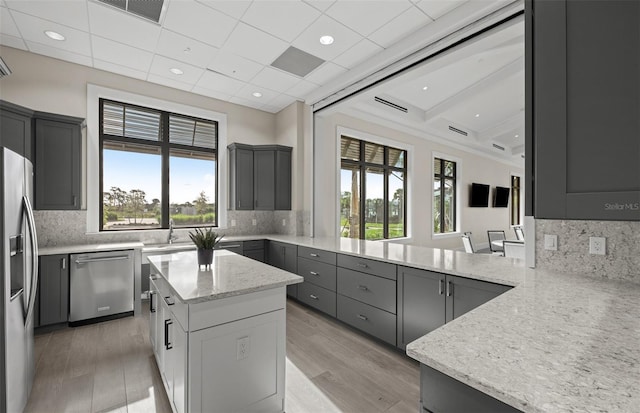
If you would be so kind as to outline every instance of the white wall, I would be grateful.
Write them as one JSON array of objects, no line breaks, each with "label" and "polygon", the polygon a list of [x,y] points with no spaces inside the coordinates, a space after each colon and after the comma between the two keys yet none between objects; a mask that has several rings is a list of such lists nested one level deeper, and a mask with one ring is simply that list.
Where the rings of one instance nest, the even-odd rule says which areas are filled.
[{"label": "white wall", "polygon": [[341,114],[323,116],[319,113],[315,118],[316,141],[315,146],[315,162],[317,166],[315,180],[315,230],[317,236],[337,236],[337,210],[339,191],[339,177],[337,173],[339,166],[339,160],[337,155],[338,127],[362,132],[361,138],[366,140],[376,136],[388,141],[398,142],[398,147],[411,147],[408,162],[408,219],[411,242],[422,245],[443,248],[462,248],[459,235],[435,239],[432,235],[432,160],[434,153],[459,161],[458,179],[460,214],[460,232],[471,231],[476,245],[488,245],[486,230],[504,230],[508,238],[516,238],[509,224],[509,208],[469,208],[469,188],[472,181],[491,185],[492,189],[496,186],[510,187],[510,176],[514,174],[523,176],[525,171],[520,167],[505,163],[429,141],[412,135]]}]

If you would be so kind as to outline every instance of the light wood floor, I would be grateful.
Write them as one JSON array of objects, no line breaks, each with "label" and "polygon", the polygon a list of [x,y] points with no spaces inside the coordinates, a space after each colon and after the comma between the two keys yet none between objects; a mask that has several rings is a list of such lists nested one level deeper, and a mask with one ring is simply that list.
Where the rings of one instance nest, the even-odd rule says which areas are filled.
[{"label": "light wood floor", "polygon": [[[131,413],[136,412],[172,412],[163,388],[148,339],[148,313],[144,310],[143,315],[36,335],[35,342],[36,374],[32,393],[24,413],[103,412]],[[419,388],[419,366],[402,354],[300,304],[289,301],[287,307],[286,411],[290,413],[358,412],[418,412]]]}]

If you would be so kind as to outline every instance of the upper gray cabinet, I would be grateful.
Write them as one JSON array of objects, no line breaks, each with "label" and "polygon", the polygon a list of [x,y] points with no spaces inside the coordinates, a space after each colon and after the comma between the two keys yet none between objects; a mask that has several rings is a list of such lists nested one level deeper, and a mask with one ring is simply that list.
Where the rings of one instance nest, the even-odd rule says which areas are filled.
[{"label": "upper gray cabinet", "polygon": [[581,0],[559,1],[531,0],[526,3],[527,97],[527,183],[532,190],[527,197],[527,214],[545,219],[640,220],[640,1],[601,1]]},{"label": "upper gray cabinet", "polygon": [[254,146],[235,143],[228,146],[230,171],[229,176],[229,208],[236,210],[291,210],[291,156],[292,148],[278,145],[260,145]]},{"label": "upper gray cabinet", "polygon": [[34,113],[35,125],[35,209],[46,210],[68,210],[81,209],[81,164],[82,154],[81,129],[84,119],[78,118],[38,112]]},{"label": "upper gray cabinet", "polygon": [[32,129],[31,127],[33,112],[29,109],[0,100],[0,146],[5,147],[33,161],[32,142]]}]

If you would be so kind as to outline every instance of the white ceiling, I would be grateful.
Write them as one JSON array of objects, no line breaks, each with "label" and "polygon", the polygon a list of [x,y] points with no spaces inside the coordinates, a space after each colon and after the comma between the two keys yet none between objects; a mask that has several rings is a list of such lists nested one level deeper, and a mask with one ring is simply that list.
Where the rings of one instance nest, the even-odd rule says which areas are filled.
[{"label": "white ceiling", "polygon": [[[271,112],[277,112],[296,100],[302,100],[316,89],[466,2],[460,0],[166,0],[159,25],[94,0],[0,0],[0,44],[243,105]],[[294,46],[327,61],[303,78],[274,68],[269,65],[290,46]],[[44,35],[45,30],[52,30],[65,35],[66,41],[55,41]],[[331,34],[336,40],[331,46],[324,46],[319,43],[319,36]],[[388,91],[390,95],[405,98],[401,89]],[[173,68],[180,68],[184,73],[178,76],[169,72]],[[259,99],[253,96],[254,92],[263,93]]]}]

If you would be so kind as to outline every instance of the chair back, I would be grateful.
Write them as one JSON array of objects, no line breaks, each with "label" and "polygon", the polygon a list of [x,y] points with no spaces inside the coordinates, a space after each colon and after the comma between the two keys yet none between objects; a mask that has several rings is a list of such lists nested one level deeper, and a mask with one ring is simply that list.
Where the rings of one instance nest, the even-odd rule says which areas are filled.
[{"label": "chair back", "polygon": [[474,250],[473,244],[469,235],[463,235],[462,238],[463,244],[466,252],[469,253],[475,253],[475,248]]},{"label": "chair back", "polygon": [[499,252],[503,251],[503,247],[498,243],[494,244],[494,241],[499,241],[504,240],[506,239],[505,232],[502,230],[489,230],[487,231],[489,242],[489,246],[491,251],[494,252]]},{"label": "chair back", "polygon": [[503,243],[504,252],[504,256],[514,258],[525,259],[525,246],[523,242],[515,241],[506,241],[506,239]]},{"label": "chair back", "polygon": [[524,241],[524,232],[522,227],[518,226],[517,226],[513,228],[515,229],[514,230],[516,237],[517,240]]}]

